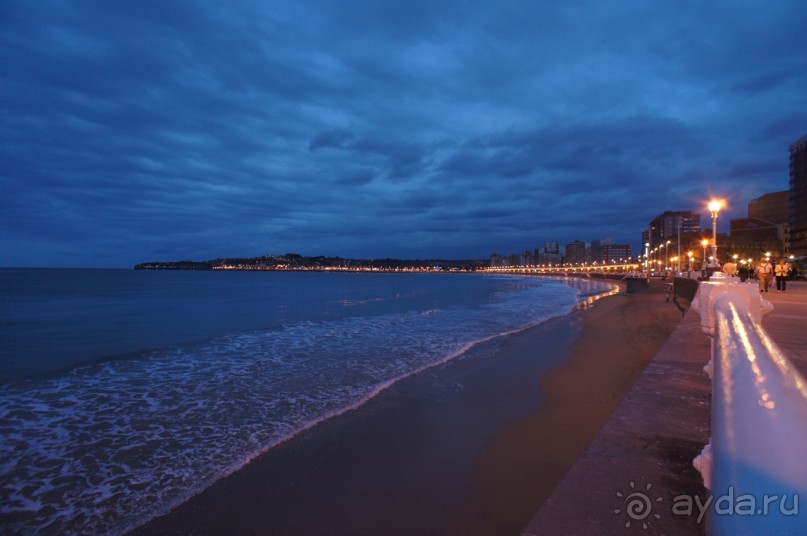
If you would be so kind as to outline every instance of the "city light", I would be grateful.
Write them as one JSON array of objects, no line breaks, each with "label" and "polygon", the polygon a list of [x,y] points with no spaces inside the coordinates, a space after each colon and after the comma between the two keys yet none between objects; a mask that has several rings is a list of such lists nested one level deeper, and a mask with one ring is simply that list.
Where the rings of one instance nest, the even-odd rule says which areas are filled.
[{"label": "city light", "polygon": [[709,243],[708,239],[704,238],[701,242],[701,243],[703,247],[702,269],[706,269],[706,247],[707,247]]},{"label": "city light", "polygon": [[711,248],[711,261],[708,267],[715,268],[719,268],[719,264],[717,260],[717,220],[718,214],[723,205],[722,201],[714,200],[708,203],[708,208],[710,212],[712,220],[712,224],[713,236]]}]

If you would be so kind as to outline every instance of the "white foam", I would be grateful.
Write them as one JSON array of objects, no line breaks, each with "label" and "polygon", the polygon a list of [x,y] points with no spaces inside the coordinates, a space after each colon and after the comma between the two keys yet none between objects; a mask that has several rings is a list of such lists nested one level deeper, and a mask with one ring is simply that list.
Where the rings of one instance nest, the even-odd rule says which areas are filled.
[{"label": "white foam", "polygon": [[3,524],[16,532],[35,532],[46,526],[48,533],[119,533],[173,507],[220,478],[238,469],[261,453],[328,418],[358,407],[397,381],[460,356],[475,345],[491,341],[571,310],[581,290],[525,278],[512,280],[514,285],[495,295],[486,304],[316,322],[308,321],[275,330],[230,335],[195,347],[185,347],[76,369],[65,375],[2,387],[0,404],[0,484],[7,499],[0,508]]}]

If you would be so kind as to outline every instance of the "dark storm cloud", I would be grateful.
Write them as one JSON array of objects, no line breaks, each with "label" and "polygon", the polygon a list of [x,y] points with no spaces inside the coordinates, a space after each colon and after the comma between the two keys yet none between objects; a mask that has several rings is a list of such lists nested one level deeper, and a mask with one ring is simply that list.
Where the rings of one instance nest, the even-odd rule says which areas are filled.
[{"label": "dark storm cloud", "polygon": [[312,151],[322,148],[341,148],[353,137],[353,133],[346,129],[336,129],[317,134],[311,141],[308,148]]},{"label": "dark storm cloud", "polygon": [[751,76],[735,84],[732,89],[737,91],[754,94],[760,92],[771,90],[794,81],[798,84],[799,78],[803,78],[803,75],[799,75],[785,71],[780,71],[776,72],[769,72]]},{"label": "dark storm cloud", "polygon": [[633,244],[650,218],[667,209],[699,210],[709,192],[732,198],[732,217],[741,217],[748,199],[787,187],[787,145],[807,132],[807,63],[802,42],[806,7],[796,0],[763,5],[743,1],[729,9],[717,2],[530,3],[518,2],[347,1],[198,3],[194,2],[54,2],[5,2],[0,9],[2,100],[2,265],[129,265],[140,260],[250,255],[287,251],[359,256],[481,256],[535,247],[544,242],[608,238]]}]

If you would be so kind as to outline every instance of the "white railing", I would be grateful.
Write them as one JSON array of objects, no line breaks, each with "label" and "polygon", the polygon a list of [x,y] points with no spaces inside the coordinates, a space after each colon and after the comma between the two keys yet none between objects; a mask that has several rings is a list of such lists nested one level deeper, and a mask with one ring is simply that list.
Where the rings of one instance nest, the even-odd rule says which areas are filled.
[{"label": "white railing", "polygon": [[721,535],[762,534],[807,534],[807,382],[761,327],[761,316],[772,310],[772,304],[762,299],[756,285],[736,283],[737,279],[719,273],[700,285],[699,294],[693,305],[701,317],[701,328],[712,338],[712,359],[705,369],[712,379],[711,442],[694,461],[712,495],[709,522],[710,533]]}]

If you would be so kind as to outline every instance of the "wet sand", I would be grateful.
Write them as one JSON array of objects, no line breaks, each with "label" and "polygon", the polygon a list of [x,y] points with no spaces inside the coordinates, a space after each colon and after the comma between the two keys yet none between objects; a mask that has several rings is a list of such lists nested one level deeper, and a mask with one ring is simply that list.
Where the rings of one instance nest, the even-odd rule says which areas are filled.
[{"label": "wet sand", "polygon": [[519,534],[582,452],[681,319],[681,311],[666,300],[660,286],[628,295],[620,294],[601,299],[591,308],[545,322],[536,327],[508,337],[496,354],[477,359],[460,359],[401,381],[362,407],[318,425],[264,455],[167,514],[136,530],[136,534]]}]

